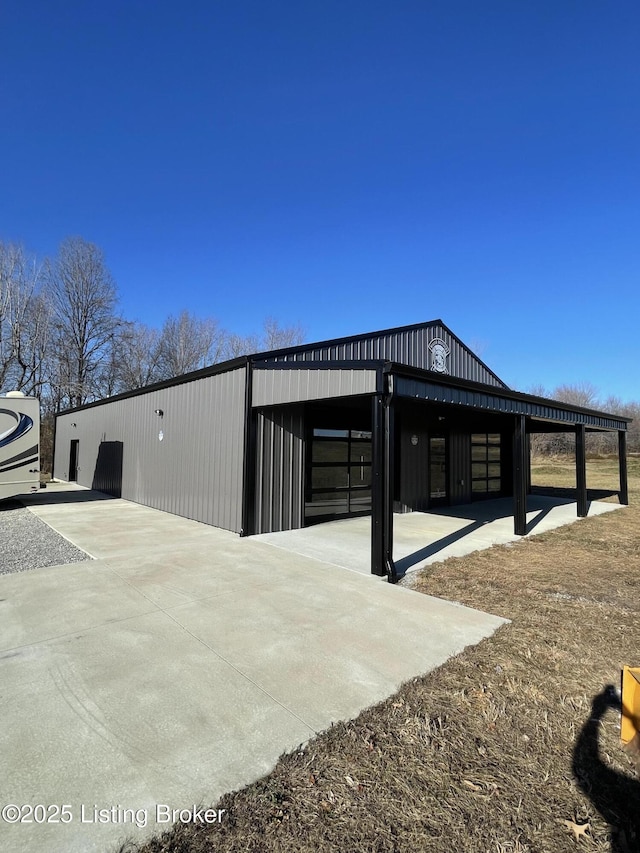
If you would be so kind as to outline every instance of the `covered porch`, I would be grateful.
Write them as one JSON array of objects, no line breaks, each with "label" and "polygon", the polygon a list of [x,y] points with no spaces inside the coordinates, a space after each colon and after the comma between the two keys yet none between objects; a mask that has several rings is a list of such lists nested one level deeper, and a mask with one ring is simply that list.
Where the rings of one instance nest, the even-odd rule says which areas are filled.
[{"label": "covered porch", "polygon": [[[523,538],[513,533],[513,506],[511,498],[498,498],[459,506],[434,508],[428,511],[393,515],[393,557],[398,579],[429,564],[464,555],[496,545],[507,545]],[[258,535],[254,538],[287,551],[322,560],[362,574],[371,574],[371,516],[331,521],[300,529]],[[528,495],[525,537],[537,534],[578,521],[576,502],[570,498],[541,495]],[[593,516],[619,509],[621,504],[590,501],[587,515]]]},{"label": "covered porch", "polygon": [[[394,583],[406,570],[413,553],[445,550],[433,544],[442,538],[448,548],[464,541],[472,551],[478,548],[468,535],[477,533],[480,541],[489,522],[501,535],[489,542],[508,541],[532,533],[532,526],[548,530],[537,516],[563,518],[552,527],[589,514],[586,474],[586,438],[588,431],[613,431],[619,438],[619,504],[628,503],[626,456],[627,419],[499,387],[382,360],[341,362],[327,366],[326,362],[270,363],[253,370],[247,408],[243,535],[289,533],[289,543],[319,541],[326,550],[329,530],[335,531],[339,550],[342,529],[368,537],[368,547],[345,545],[350,556],[334,560],[339,565],[359,566]],[[530,437],[537,432],[569,432],[575,436],[575,490],[551,507],[531,492]],[[420,531],[421,543],[402,545],[402,531],[411,529],[411,515],[442,519],[443,530]],[[330,525],[352,522],[348,528]],[[318,532],[306,532],[319,523]]]},{"label": "covered porch", "polygon": [[[575,436],[575,488],[573,501],[567,499],[573,519],[586,517],[589,513],[586,473],[586,432],[610,431],[618,434],[619,505],[628,505],[626,442],[627,418],[583,408],[503,388],[487,388],[474,382],[434,374],[397,364],[386,364],[383,372],[383,385],[373,402],[373,469],[371,547],[371,572],[395,582],[404,572],[396,563],[394,507],[396,503],[398,454],[397,413],[411,401],[411,405],[428,404],[431,409],[443,413],[437,418],[444,423],[451,417],[459,423],[466,421],[473,425],[484,417],[501,422],[500,433],[495,439],[487,433],[485,450],[478,446],[472,433],[470,445],[465,439],[477,426],[470,426],[460,445],[470,451],[470,458],[458,460],[457,471],[446,461],[450,497],[457,485],[462,490],[459,494],[475,498],[474,469],[484,466],[486,473],[481,479],[487,483],[487,498],[491,497],[491,452],[493,440],[500,445],[500,480],[493,481],[501,494],[510,497],[504,504],[514,539],[529,534],[530,513],[541,496],[531,494],[530,435],[537,432],[573,432]],[[486,453],[486,463],[475,462],[474,449]],[[462,504],[463,500],[450,500],[450,504]],[[466,470],[469,482],[459,475]]]}]

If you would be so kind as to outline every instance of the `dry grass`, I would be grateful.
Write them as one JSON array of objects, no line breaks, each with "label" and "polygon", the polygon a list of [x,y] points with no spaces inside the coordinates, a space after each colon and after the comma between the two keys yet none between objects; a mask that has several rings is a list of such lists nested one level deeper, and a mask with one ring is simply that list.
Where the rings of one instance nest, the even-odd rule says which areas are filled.
[{"label": "dry grass", "polygon": [[[509,617],[512,623],[432,673],[408,683],[391,699],[320,735],[299,752],[283,756],[271,774],[243,790],[225,796],[217,806],[228,809],[228,819],[218,827],[179,827],[137,849],[145,853],[217,851],[427,851],[491,851],[497,853],[555,853],[579,849],[636,853],[640,848],[640,787],[631,760],[619,747],[617,713],[609,711],[600,728],[600,757],[593,747],[599,724],[589,723],[592,697],[608,682],[618,682],[621,663],[639,664],[640,586],[640,459],[629,460],[632,506],[506,546],[429,566],[416,582],[419,590]],[[536,466],[534,481],[562,487],[572,475],[572,463],[557,462]],[[616,481],[615,461],[589,462],[588,485],[610,489]],[[579,738],[576,767],[588,796],[575,779],[571,760]]]}]

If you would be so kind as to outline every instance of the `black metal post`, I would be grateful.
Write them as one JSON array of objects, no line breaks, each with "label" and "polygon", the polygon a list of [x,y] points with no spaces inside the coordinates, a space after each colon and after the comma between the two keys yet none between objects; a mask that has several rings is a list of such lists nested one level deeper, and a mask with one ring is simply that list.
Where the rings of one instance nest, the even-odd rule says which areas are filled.
[{"label": "black metal post", "polygon": [[619,502],[623,505],[629,505],[628,486],[627,463],[626,438],[626,430],[618,430],[618,437],[619,472],[620,483]]},{"label": "black metal post", "polygon": [[384,486],[385,474],[385,424],[384,401],[382,393],[377,393],[372,400],[372,482],[371,541],[371,574],[382,576],[386,575],[385,562],[385,490]]},{"label": "black metal post", "polygon": [[384,493],[385,497],[384,516],[384,569],[390,583],[394,583],[398,580],[393,555],[393,524],[394,490],[395,435],[395,408],[392,397],[388,396],[385,400],[385,445],[384,450],[385,460]]},{"label": "black metal post", "polygon": [[586,455],[585,428],[584,424],[576,424],[575,431],[575,449],[576,471],[576,490],[577,512],[577,517],[586,517],[588,513],[586,477]]},{"label": "black metal post", "polygon": [[516,415],[514,424],[513,443],[513,484],[514,506],[514,535],[526,535],[526,530],[527,489],[526,474],[527,455],[526,450],[526,415]]},{"label": "black metal post", "polygon": [[246,536],[255,532],[255,481],[256,477],[255,464],[255,420],[252,406],[253,364],[249,358],[246,363],[245,398],[244,447],[243,480],[242,493],[242,512],[240,536]]}]

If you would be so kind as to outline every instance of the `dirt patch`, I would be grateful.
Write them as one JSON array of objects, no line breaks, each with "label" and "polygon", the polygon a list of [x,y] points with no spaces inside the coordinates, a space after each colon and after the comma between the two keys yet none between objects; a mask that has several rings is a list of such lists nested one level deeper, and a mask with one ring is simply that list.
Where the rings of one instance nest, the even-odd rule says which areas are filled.
[{"label": "dirt patch", "polygon": [[[508,617],[513,621],[477,647],[468,650],[429,675],[413,680],[387,701],[362,713],[356,720],[334,726],[299,751],[283,756],[271,774],[242,790],[223,797],[216,807],[228,809],[224,822],[208,827],[179,826],[146,844],[121,848],[142,853],[216,851],[429,851],[494,851],[498,853],[554,853],[579,849],[640,851],[640,785],[633,761],[619,746],[618,714],[607,697],[591,702],[607,683],[617,683],[622,663],[639,664],[638,631],[640,617],[640,460],[630,460],[631,506],[521,541],[430,566],[416,579],[418,590]],[[534,467],[534,483],[562,488],[573,474],[571,461]],[[609,459],[589,462],[588,483],[595,488],[614,489],[617,464]]]}]

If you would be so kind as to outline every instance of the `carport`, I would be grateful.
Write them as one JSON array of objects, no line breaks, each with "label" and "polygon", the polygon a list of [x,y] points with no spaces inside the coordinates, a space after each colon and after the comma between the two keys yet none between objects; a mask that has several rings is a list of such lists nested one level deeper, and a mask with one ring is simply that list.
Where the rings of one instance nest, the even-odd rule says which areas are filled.
[{"label": "carport", "polygon": [[421,512],[507,497],[513,535],[527,535],[527,514],[532,508],[530,461],[530,435],[542,432],[572,432],[575,436],[576,489],[572,508],[573,518],[587,516],[586,432],[614,430],[618,434],[620,504],[628,504],[626,457],[626,418],[510,390],[505,386],[482,383],[392,362],[378,360],[338,362],[268,360],[252,367],[252,409],[248,412],[243,533],[259,533],[306,528],[318,522],[371,513],[370,572],[395,582],[399,575],[394,559],[394,516],[398,524],[398,513]]},{"label": "carport", "polygon": [[[437,418],[442,435],[451,435],[447,421],[456,422],[458,433],[473,436],[487,418],[492,418],[496,431],[511,444],[511,480],[513,531],[516,536],[526,535],[529,494],[531,486],[530,435],[537,432],[574,432],[576,476],[575,503],[577,517],[587,517],[586,449],[585,436],[587,431],[616,431],[618,435],[620,505],[628,504],[626,452],[626,432],[628,419],[502,388],[488,388],[480,383],[446,377],[397,364],[387,364],[382,369],[382,376],[373,405],[374,457],[372,503],[372,541],[371,572],[394,581],[398,578],[393,556],[393,510],[399,491],[395,468],[399,455],[395,428],[396,411],[400,401],[419,401],[430,404],[431,416]],[[508,452],[501,451],[501,492],[508,493],[509,467]],[[449,465],[445,477],[464,487],[465,462],[456,469]],[[465,423],[464,431],[460,429],[459,423]],[[472,455],[471,470],[476,464]]]}]

